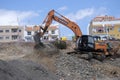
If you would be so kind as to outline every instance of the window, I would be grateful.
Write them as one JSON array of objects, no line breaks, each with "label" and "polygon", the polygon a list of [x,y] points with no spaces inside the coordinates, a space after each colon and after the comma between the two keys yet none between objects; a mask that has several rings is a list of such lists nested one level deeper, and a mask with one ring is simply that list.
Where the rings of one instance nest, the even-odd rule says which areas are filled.
[{"label": "window", "polygon": [[3,37],[1,35],[0,40],[3,40]]},{"label": "window", "polygon": [[27,36],[24,38],[28,41],[32,41],[32,38]]},{"label": "window", "polygon": [[19,30],[20,33],[22,30]]},{"label": "window", "polygon": [[93,37],[88,37],[88,45],[90,48],[94,48],[94,41]]},{"label": "window", "polygon": [[28,30],[27,35],[31,35],[31,32],[29,31]]},{"label": "window", "polygon": [[52,36],[52,39],[57,39],[57,36]]},{"label": "window", "polygon": [[55,34],[55,31],[53,30],[50,32],[53,34]]},{"label": "window", "polygon": [[9,30],[5,30],[5,32],[9,32]]},{"label": "window", "polygon": [[7,36],[6,39],[9,39],[9,36]]},{"label": "window", "polygon": [[17,32],[18,29],[16,28],[10,30],[14,33]]},{"label": "window", "polygon": [[88,37],[88,43],[94,43],[94,41],[93,37]]},{"label": "window", "polygon": [[48,36],[44,36],[43,38],[44,40],[48,40]]},{"label": "window", "polygon": [[104,31],[104,27],[97,27],[96,30],[98,33],[103,33]]},{"label": "window", "polygon": [[76,45],[77,49],[81,43],[81,39],[82,41],[81,37],[77,39]]},{"label": "window", "polygon": [[18,37],[17,35],[12,35],[12,40],[16,40]]},{"label": "window", "polygon": [[2,31],[4,30],[0,30],[0,33],[4,32]]},{"label": "window", "polygon": [[120,32],[120,28],[118,28],[118,32]]}]

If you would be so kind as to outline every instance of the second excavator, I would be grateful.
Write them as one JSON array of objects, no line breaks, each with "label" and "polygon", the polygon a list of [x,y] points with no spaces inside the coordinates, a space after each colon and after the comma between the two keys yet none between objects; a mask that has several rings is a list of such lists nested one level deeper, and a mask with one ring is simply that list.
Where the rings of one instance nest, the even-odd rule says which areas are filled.
[{"label": "second excavator", "polygon": [[84,52],[88,54],[90,56],[92,56],[89,58],[93,58],[91,57],[94,56],[99,56],[100,58],[100,60],[105,60],[103,59],[107,56],[105,55],[110,55],[109,51],[113,49],[110,47],[108,49],[108,45],[110,44],[106,43],[103,44],[95,42],[94,37],[91,35],[83,35],[79,26],[74,22],[70,20],[64,16],[60,14],[54,10],[51,10],[48,14],[44,21],[43,22],[44,26],[45,25],[44,27],[40,26],[40,30],[35,34],[34,39],[37,45],[39,45],[41,42],[40,38],[42,37],[47,30],[50,25],[51,25],[53,20],[56,21],[61,24],[67,27],[73,31],[75,35],[76,41],[76,45],[75,52],[77,53]]}]

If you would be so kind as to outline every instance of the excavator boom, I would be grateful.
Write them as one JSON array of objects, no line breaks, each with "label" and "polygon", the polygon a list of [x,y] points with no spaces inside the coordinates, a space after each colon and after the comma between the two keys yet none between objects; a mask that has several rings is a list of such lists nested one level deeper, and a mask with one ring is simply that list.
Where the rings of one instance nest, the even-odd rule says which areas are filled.
[{"label": "excavator boom", "polygon": [[[65,26],[66,26],[72,30],[75,34],[76,37],[80,37],[82,34],[82,33],[78,25],[74,22],[68,19],[62,15],[57,12],[53,10],[51,10],[48,14],[43,23],[45,23],[44,32],[45,32],[52,22],[54,20],[64,25]],[[59,15],[61,17],[56,16],[55,13]]]},{"label": "excavator boom", "polygon": [[[80,37],[82,34],[82,33],[78,25],[74,22],[68,19],[62,15],[57,12],[53,10],[51,10],[48,14],[46,18],[45,19],[42,24],[44,24],[46,25],[42,28],[41,26],[40,29],[39,33],[38,33],[34,36],[35,42],[39,43],[37,42],[41,40],[39,40],[40,38],[41,37],[42,37],[47,30],[50,25],[51,24],[53,20],[58,22],[59,23],[64,24],[62,25],[69,27],[67,28],[71,29],[75,34],[77,40],[79,36]],[[59,17],[55,15],[56,14],[60,15],[59,16]],[[41,30],[42,30],[42,31],[41,32]],[[38,37],[38,35],[39,35],[39,36]],[[36,39],[35,40],[35,38],[36,38]]]}]

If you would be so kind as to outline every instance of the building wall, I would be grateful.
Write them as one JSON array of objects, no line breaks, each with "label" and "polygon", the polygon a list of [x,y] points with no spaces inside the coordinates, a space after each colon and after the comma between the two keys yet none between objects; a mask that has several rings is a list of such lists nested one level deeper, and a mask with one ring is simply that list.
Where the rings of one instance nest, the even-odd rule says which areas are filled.
[{"label": "building wall", "polygon": [[101,36],[105,37],[103,36],[115,38],[118,39],[120,39],[120,19],[117,19],[113,17],[109,17],[108,19],[105,15],[106,18],[102,18],[101,20],[99,16],[99,19],[96,19],[96,18],[92,20],[90,24],[88,30],[89,28],[89,34],[92,35],[97,35]]},{"label": "building wall", "polygon": [[18,26],[20,27],[16,26],[11,26],[5,25],[7,26],[0,26],[0,42],[11,42],[18,41],[22,40],[24,36],[23,37],[24,33],[24,29],[23,26]]}]

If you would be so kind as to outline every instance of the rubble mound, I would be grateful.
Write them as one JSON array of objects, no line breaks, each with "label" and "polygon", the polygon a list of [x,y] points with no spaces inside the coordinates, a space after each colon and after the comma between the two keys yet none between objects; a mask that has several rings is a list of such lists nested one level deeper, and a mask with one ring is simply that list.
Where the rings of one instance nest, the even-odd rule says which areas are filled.
[{"label": "rubble mound", "polygon": [[3,80],[58,80],[58,77],[55,77],[57,76],[47,70],[39,64],[37,64],[31,61],[16,60],[8,61],[7,63],[6,61],[0,60],[0,79]]},{"label": "rubble mound", "polygon": [[[66,80],[120,80],[120,65],[119,63],[120,59],[116,59],[112,61],[111,60],[108,60],[101,62],[97,60],[93,59],[90,61],[89,61],[82,59],[78,58],[78,56],[65,54],[63,53],[62,53],[57,57],[56,64],[57,69],[56,71],[56,75],[58,75],[62,77]],[[112,65],[111,63],[112,62]]]}]

